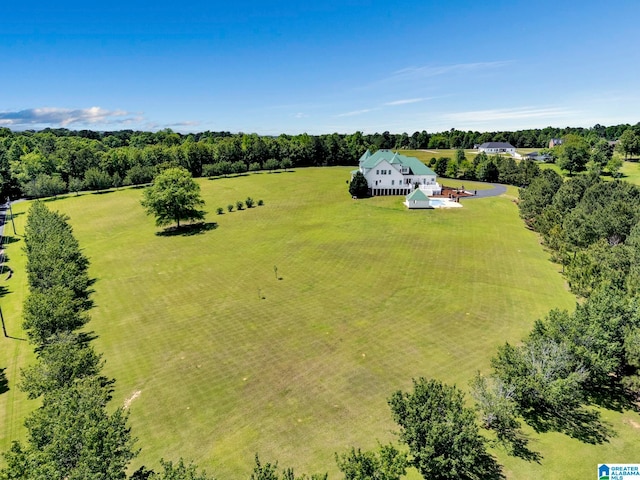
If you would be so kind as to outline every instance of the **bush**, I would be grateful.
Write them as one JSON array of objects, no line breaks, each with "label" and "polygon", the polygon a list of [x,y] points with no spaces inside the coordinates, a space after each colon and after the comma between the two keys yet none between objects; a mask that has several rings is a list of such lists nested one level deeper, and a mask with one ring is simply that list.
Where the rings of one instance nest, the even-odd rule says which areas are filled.
[{"label": "bush", "polygon": [[259,162],[252,162],[249,166],[249,171],[257,171],[261,170],[261,166]]},{"label": "bush", "polygon": [[254,201],[251,197],[247,197],[247,199],[245,201],[246,206],[249,210],[254,205]]},{"label": "bush", "polygon": [[153,179],[156,172],[154,167],[151,166],[135,165],[127,171],[124,181],[125,184],[130,185],[136,185],[150,183]]},{"label": "bush", "polygon": [[264,205],[264,203],[262,199],[260,199],[259,201],[258,199],[257,205],[260,206]]},{"label": "bush", "polygon": [[280,162],[273,158],[269,158],[264,164],[264,168],[270,171],[274,171],[280,167]]},{"label": "bush", "polygon": [[213,164],[203,164],[202,167],[202,175],[205,177],[210,177],[218,175],[217,165]]},{"label": "bush", "polygon": [[245,163],[242,161],[236,161],[231,164],[231,173],[238,174],[239,174],[243,173],[247,171],[247,167]]},{"label": "bush", "polygon": [[223,213],[224,209],[222,207],[218,207],[217,210],[216,209],[218,215],[221,215]]},{"label": "bush", "polygon": [[82,190],[84,186],[84,182],[80,179],[75,177],[70,177],[69,179],[68,186],[68,190],[77,194],[78,194],[78,192]]},{"label": "bush", "polygon": [[292,161],[288,158],[285,158],[281,161],[280,166],[280,167],[286,171],[293,166],[293,165]]},{"label": "bush", "polygon": [[234,208],[234,205],[230,204],[226,206],[228,207],[227,208],[228,212],[232,212]]},{"label": "bush", "polygon": [[92,190],[97,190],[97,191],[109,188],[112,186],[112,179],[110,175],[106,172],[94,167],[93,167],[86,170],[84,178],[84,183],[87,189]]},{"label": "bush", "polygon": [[357,171],[351,180],[349,184],[349,193],[353,196],[359,198],[363,198],[368,196],[369,189],[367,181],[362,172]]},{"label": "bush", "polygon": [[243,202],[242,201],[238,201],[237,200],[236,205],[237,210],[242,210],[244,206]]}]

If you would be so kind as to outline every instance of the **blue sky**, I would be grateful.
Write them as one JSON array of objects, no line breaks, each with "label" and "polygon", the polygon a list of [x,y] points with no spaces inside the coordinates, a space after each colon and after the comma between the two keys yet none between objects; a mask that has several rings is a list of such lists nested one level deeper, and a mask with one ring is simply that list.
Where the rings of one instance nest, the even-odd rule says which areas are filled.
[{"label": "blue sky", "polygon": [[137,0],[100,2],[64,1],[54,2],[5,2],[0,9],[0,124],[16,130],[55,127],[102,130],[171,128],[181,132],[212,130],[266,134],[381,132],[441,131],[453,128],[464,130],[516,130],[521,128],[607,125],[640,122],[640,44],[638,29],[640,2],[630,1],[417,1],[227,1],[144,2]]}]

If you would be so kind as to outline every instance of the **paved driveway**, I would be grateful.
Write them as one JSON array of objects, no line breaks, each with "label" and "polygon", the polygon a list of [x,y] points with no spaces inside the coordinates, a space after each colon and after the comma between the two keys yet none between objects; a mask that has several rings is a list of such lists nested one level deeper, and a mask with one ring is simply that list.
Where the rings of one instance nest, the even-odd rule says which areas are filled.
[{"label": "paved driveway", "polygon": [[506,186],[499,184],[492,183],[492,189],[488,189],[478,190],[475,196],[461,197],[461,200],[466,200],[479,198],[483,198],[497,196],[504,194],[507,190]]}]

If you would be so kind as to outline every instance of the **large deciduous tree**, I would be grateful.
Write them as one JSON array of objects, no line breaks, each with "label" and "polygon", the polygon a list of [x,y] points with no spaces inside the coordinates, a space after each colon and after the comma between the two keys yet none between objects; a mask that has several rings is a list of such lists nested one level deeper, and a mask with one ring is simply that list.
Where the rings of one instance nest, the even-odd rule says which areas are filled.
[{"label": "large deciduous tree", "polygon": [[558,151],[557,165],[562,169],[568,171],[570,176],[571,175],[576,172],[583,171],[590,157],[590,151],[589,146],[585,139],[576,135],[567,135],[564,140],[564,142],[561,146],[557,147]]},{"label": "large deciduous tree", "polygon": [[343,473],[346,480],[398,480],[406,474],[407,458],[406,452],[401,452],[391,444],[387,445],[380,445],[378,452],[374,451],[363,451],[352,448],[348,453],[338,456],[336,453],[336,460],[338,467]]},{"label": "large deciduous tree", "polygon": [[502,478],[501,470],[495,460],[486,450],[486,440],[480,434],[475,419],[474,411],[464,406],[463,392],[454,386],[449,386],[432,379],[421,378],[413,381],[413,392],[409,393],[398,391],[391,396],[389,402],[394,420],[401,426],[400,437],[409,447],[412,458],[411,462],[420,472],[425,479],[493,479]]},{"label": "large deciduous tree", "polygon": [[629,156],[640,154],[640,139],[633,129],[629,128],[622,133],[619,139],[618,145],[618,149],[625,155],[625,159]]},{"label": "large deciduous tree", "polygon": [[148,213],[156,216],[156,225],[165,226],[175,222],[179,228],[181,220],[194,221],[203,219],[205,215],[204,211],[199,208],[205,204],[200,195],[200,188],[186,169],[179,167],[167,169],[155,177],[152,185],[144,191],[144,196],[141,203]]}]

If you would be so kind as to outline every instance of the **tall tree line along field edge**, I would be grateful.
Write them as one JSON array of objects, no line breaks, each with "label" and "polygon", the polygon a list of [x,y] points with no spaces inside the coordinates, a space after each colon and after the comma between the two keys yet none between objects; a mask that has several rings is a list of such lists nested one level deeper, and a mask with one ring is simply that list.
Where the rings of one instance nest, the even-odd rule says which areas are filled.
[{"label": "tall tree line along field edge", "polygon": [[[302,472],[329,472],[331,477],[338,475],[333,454],[353,447],[367,449],[396,438],[387,400],[393,391],[409,389],[413,377],[429,376],[465,389],[477,370],[487,371],[497,347],[507,341],[517,343],[551,307],[573,309],[574,298],[565,288],[564,281],[539,244],[536,234],[524,228],[513,200],[517,192],[510,188],[507,196],[469,201],[455,211],[408,212],[398,196],[352,200],[346,189],[349,167],[297,169],[280,173],[255,173],[240,177],[197,180],[207,206],[223,205],[246,196],[264,199],[264,206],[217,215],[210,210],[206,219],[218,222],[217,229],[190,236],[160,236],[140,205],[141,190],[125,189],[102,195],[82,194],[53,201],[47,205],[68,215],[84,254],[90,259],[89,275],[95,279],[90,330],[96,333],[94,345],[105,357],[104,375],[116,379],[113,405],[129,405],[129,422],[142,450],[131,466],[151,465],[168,452],[176,452],[220,478],[247,478],[255,454]],[[594,452],[607,459],[630,455],[635,432],[629,415],[607,412],[607,418],[616,424],[618,438],[596,447],[555,434],[534,435],[536,446],[543,456],[541,464],[511,458],[495,450],[509,478],[550,478],[565,468],[580,479],[589,474]],[[0,396],[0,412],[12,437],[3,437],[4,452],[10,440],[25,435],[20,426],[29,407],[9,403],[11,390]],[[15,275],[6,302],[22,295],[20,239],[7,250]],[[17,232],[23,232],[27,202],[13,205]],[[24,352],[9,366],[12,371],[30,360]],[[19,320],[11,319],[10,328],[19,333]],[[25,352],[24,342],[11,348]]]}]

